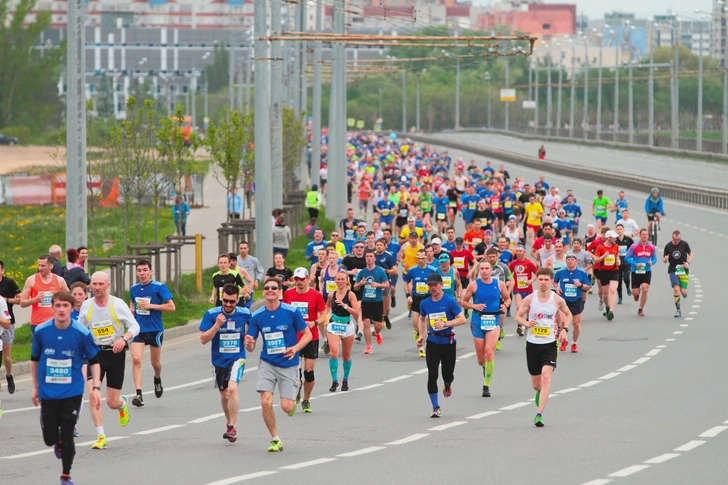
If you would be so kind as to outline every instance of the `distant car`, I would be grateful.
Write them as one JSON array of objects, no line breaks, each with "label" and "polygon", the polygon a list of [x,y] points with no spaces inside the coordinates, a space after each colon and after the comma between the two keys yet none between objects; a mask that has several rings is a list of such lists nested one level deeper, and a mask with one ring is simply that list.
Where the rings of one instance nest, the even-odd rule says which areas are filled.
[{"label": "distant car", "polygon": [[8,136],[1,133],[0,134],[0,144],[14,145],[18,144],[18,139],[14,137]]}]

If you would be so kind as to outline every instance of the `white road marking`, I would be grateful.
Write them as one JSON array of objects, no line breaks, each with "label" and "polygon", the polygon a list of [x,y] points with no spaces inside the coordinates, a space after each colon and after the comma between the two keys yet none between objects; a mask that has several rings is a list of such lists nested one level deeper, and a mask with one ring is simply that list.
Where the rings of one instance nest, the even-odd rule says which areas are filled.
[{"label": "white road marking", "polygon": [[412,377],[411,373],[406,375],[404,375],[393,378],[383,381],[383,382],[387,383],[391,383],[406,379]]},{"label": "white road marking", "polygon": [[620,373],[618,372],[614,372],[607,374],[599,378],[601,380],[606,380],[611,379],[615,377],[620,375]]},{"label": "white road marking", "polygon": [[662,348],[660,349],[665,348],[668,346],[664,345],[657,345],[656,348]]},{"label": "white road marking", "polygon": [[[262,407],[261,406],[257,406],[255,407],[247,408],[239,410],[241,412],[249,412],[262,409]],[[274,403],[273,407],[277,407],[279,405],[275,404]]]},{"label": "white road marking", "polygon": [[568,388],[560,391],[556,391],[556,394],[564,394],[580,390],[578,387],[573,387],[575,388]]},{"label": "white road marking", "polygon": [[597,380],[593,380],[580,385],[578,386],[584,388],[585,388],[593,386],[602,382],[603,381]]},{"label": "white road marking", "polygon": [[619,369],[618,368],[618,372],[625,372],[633,369],[637,367],[637,365],[631,364],[629,365],[627,365]]},{"label": "white road marking", "polygon": [[477,354],[474,353],[476,352],[471,352],[464,354],[459,358],[463,359],[471,357]]},{"label": "white road marking", "polygon": [[429,369],[425,368],[420,370],[412,372],[411,374],[416,375],[423,374],[429,371],[427,370]]},{"label": "white road marking", "polygon": [[700,308],[701,305],[692,305],[692,308]]},{"label": "white road marking", "polygon": [[396,441],[385,443],[387,445],[400,445],[409,443],[426,437],[430,435],[429,434],[421,433],[417,433]]},{"label": "white road marking", "polygon": [[694,319],[694,317],[687,317],[686,316],[685,321],[693,321]]},{"label": "white road marking", "polygon": [[673,334],[675,335],[679,335],[684,333],[681,331],[674,331]]},{"label": "white road marking", "polygon": [[379,383],[375,383],[377,384],[372,384],[367,386],[355,389],[353,390],[360,391],[367,390],[382,386],[385,384]]},{"label": "white road marking", "polygon": [[521,402],[500,408],[501,411],[508,411],[516,409],[525,406],[529,405],[529,402]]},{"label": "white road marking", "polygon": [[680,327],[689,327],[689,324],[681,324]]},{"label": "white road marking", "polygon": [[614,477],[626,477],[643,470],[649,468],[649,465],[635,465],[628,467],[613,473],[612,473],[607,476]]},{"label": "white road marking", "polygon": [[666,453],[658,456],[645,461],[642,463],[651,464],[660,464],[665,462],[671,459],[681,456],[679,453]]},{"label": "white road marking", "polygon": [[214,414],[201,418],[186,422],[189,424],[198,424],[213,420],[221,417],[226,415],[223,413],[216,413],[218,414]]},{"label": "white road marking", "polygon": [[451,428],[459,426],[468,423],[465,421],[456,421],[454,422],[445,424],[431,428],[428,429],[428,431],[442,431]]},{"label": "white road marking", "polygon": [[699,313],[695,311],[691,311],[690,313],[689,311],[689,315],[696,315]]},{"label": "white road marking", "polygon": [[696,440],[692,440],[681,446],[674,449],[673,451],[681,451],[683,452],[690,451],[705,443],[705,441]]},{"label": "white road marking", "polygon": [[712,438],[716,436],[727,429],[728,429],[728,426],[716,426],[712,428],[699,435],[700,437],[705,438]]},{"label": "white road marking", "polygon": [[486,412],[469,416],[465,419],[479,419],[490,416],[498,414],[500,414],[500,411],[489,411],[487,412]]},{"label": "white road marking", "polygon": [[[54,449],[49,447],[49,448],[41,450],[19,454],[2,457],[0,459],[10,460],[36,456],[49,453],[53,453]],[[118,436],[107,438],[107,442],[112,441],[124,439],[128,439],[128,436]],[[75,443],[75,446],[89,446],[94,444],[97,441],[97,440],[80,443]]]},{"label": "white road marking", "polygon": [[702,288],[702,285],[698,284],[694,286],[696,287],[694,288]]},{"label": "white road marking", "polygon": [[598,479],[587,482],[581,485],[605,485],[611,482],[612,482],[612,480],[606,479]]},{"label": "white road marking", "polygon": [[655,356],[661,352],[661,349],[654,349],[645,354],[647,356],[651,356],[649,357]]},{"label": "white road marking", "polygon": [[280,467],[282,469],[291,470],[295,470],[299,469],[331,462],[336,460],[336,458],[321,458],[314,460],[308,461],[286,466]]},{"label": "white road marking", "polygon": [[676,340],[673,338],[667,338],[669,339],[665,339],[665,341],[670,342],[672,342]]},{"label": "white road marking", "polygon": [[387,448],[383,446],[375,446],[373,447],[366,448],[359,450],[355,451],[336,455],[338,457],[352,457],[366,454],[378,451]]},{"label": "white road marking", "polygon": [[240,482],[262,477],[272,475],[278,473],[277,471],[262,471],[253,473],[229,478],[214,482],[211,482],[205,485],[229,485]]},{"label": "white road marking", "polygon": [[694,299],[694,303],[702,303],[702,300],[700,300],[696,299],[695,301]]},{"label": "white road marking", "polygon": [[175,425],[171,425],[152,429],[133,433],[133,434],[138,435],[147,435],[170,430],[182,427],[186,426],[185,425],[177,424]]}]

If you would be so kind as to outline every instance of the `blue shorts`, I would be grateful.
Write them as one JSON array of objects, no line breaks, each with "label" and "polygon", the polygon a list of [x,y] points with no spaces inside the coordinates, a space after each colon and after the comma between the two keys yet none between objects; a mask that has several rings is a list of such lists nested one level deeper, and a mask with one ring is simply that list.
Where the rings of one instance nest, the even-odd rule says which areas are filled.
[{"label": "blue shorts", "polygon": [[471,318],[470,328],[472,336],[475,338],[485,339],[486,334],[494,330],[498,330],[498,333],[500,333],[500,328],[501,320],[499,315],[498,318],[498,325],[490,330],[483,330],[481,327],[479,322],[473,324],[473,320]]},{"label": "blue shorts", "polygon": [[608,219],[607,216],[601,217],[596,215],[595,220],[599,221],[603,224],[606,224]]},{"label": "blue shorts", "polygon": [[380,216],[380,223],[385,224],[388,226],[392,226],[393,216]]},{"label": "blue shorts", "polygon": [[141,332],[133,339],[132,343],[143,343],[143,344],[158,348],[162,346],[163,338],[163,331],[159,332]]},{"label": "blue shorts", "polygon": [[391,288],[395,288],[398,280],[399,275],[397,274],[393,275],[392,274],[389,278],[390,286]]}]

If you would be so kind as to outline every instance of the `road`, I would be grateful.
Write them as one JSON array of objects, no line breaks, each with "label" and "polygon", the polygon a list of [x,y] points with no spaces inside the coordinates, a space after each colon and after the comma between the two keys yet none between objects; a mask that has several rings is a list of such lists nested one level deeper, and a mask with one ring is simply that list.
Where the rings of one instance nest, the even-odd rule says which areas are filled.
[{"label": "road", "polygon": [[502,135],[478,133],[448,133],[437,133],[437,137],[453,139],[532,156],[536,156],[540,145],[545,145],[548,160],[567,162],[580,166],[603,169],[612,169],[623,173],[676,182],[681,182],[715,188],[728,189],[728,163],[699,161],[644,152],[611,149],[600,147],[552,142],[544,140],[528,140]]},{"label": "road", "polygon": [[[187,484],[278,483],[282,480],[309,483],[433,483],[454,479],[462,483],[489,480],[502,483],[602,484],[607,483],[723,484],[728,470],[725,457],[728,452],[728,412],[722,363],[725,355],[722,294],[723,273],[714,270],[728,267],[728,256],[714,249],[725,246],[725,212],[669,202],[660,238],[664,242],[672,230],[680,229],[695,253],[689,299],[683,301],[684,318],[676,320],[665,265],[658,263],[645,318],[636,317],[637,306],[631,299],[615,309],[616,320],[607,323],[597,310],[596,299],[591,296],[586,306],[579,354],[561,353],[552,386],[553,395],[544,415],[546,428],[533,427],[535,407],[525,362],[524,342],[514,334],[514,319],[507,319],[503,350],[497,353],[491,398],[481,398],[482,372],[475,360],[468,329],[458,329],[458,357],[452,398],[439,398],[444,417],[431,420],[424,361],[417,358],[410,325],[402,315],[404,298],[400,282],[394,326],[371,356],[362,356],[363,344],[355,344],[350,393],[327,393],[330,380],[325,358],[317,365],[312,415],[299,413],[290,419],[277,409],[279,432],[286,451],[279,454],[266,453],[269,437],[260,415],[258,396],[255,392],[257,355],[250,355],[240,391],[239,441],[233,445],[221,439],[224,428],[217,392],[212,387],[208,349],[194,335],[169,342],[163,354],[165,393],[159,401],[148,394],[145,408],[131,410],[131,423],[121,429],[109,409],[105,409],[107,437],[116,438],[103,453],[89,449],[95,433],[86,409],[81,416],[76,462],[72,475],[76,483],[172,483]],[[30,387],[26,376],[12,397],[1,391],[5,413],[0,423],[0,468],[6,483],[31,484],[57,477],[61,465],[41,442],[37,410],[30,408]],[[574,190],[578,198],[591,199],[596,184],[547,175],[547,181]],[[536,181],[538,173],[509,166],[510,172]],[[639,208],[647,194],[627,193],[627,199]],[[145,389],[151,390],[151,370],[145,362]],[[133,393],[131,374],[127,371],[124,393]],[[453,155],[473,158],[470,154],[454,151]],[[619,188],[605,187],[611,197]],[[644,221],[641,211],[634,218]]]}]

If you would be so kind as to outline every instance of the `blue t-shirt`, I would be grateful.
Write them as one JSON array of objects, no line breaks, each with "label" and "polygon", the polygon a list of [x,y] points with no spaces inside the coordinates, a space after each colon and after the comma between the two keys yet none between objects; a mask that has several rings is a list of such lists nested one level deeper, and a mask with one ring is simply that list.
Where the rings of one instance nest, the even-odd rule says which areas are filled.
[{"label": "blue t-shirt", "polygon": [[71,318],[72,320],[77,321],[80,314],[80,312],[74,308],[75,309],[71,311]]},{"label": "blue t-shirt", "polygon": [[356,276],[355,282],[359,283],[362,279],[367,281],[363,288],[363,295],[362,300],[366,302],[383,302],[383,288],[372,288],[369,283],[384,283],[389,281],[388,276],[382,268],[376,265],[372,270],[365,268],[361,269]]},{"label": "blue t-shirt", "polygon": [[451,243],[447,241],[446,241],[442,243],[441,247],[449,252],[451,252],[455,250],[456,249],[456,245],[454,241]]},{"label": "blue t-shirt", "polygon": [[263,334],[263,347],[260,354],[260,359],[269,364],[280,368],[297,367],[299,363],[299,356],[297,352],[290,361],[284,355],[286,348],[295,346],[298,341],[298,334],[306,329],[307,325],[298,309],[290,304],[281,303],[276,310],[270,311],[264,306],[253,313],[248,329],[247,334],[257,339],[259,334]]},{"label": "blue t-shirt", "polygon": [[377,204],[377,209],[378,209],[382,219],[386,221],[391,221],[391,219],[394,215],[395,204],[391,200],[387,199],[382,199]]},{"label": "blue t-shirt", "polygon": [[381,254],[376,253],[375,260],[375,265],[385,270],[389,270],[397,265],[396,259],[392,253],[388,251],[385,251]]},{"label": "blue t-shirt", "polygon": [[[454,268],[451,266],[448,273],[444,273],[441,268],[438,267],[436,272],[442,277],[443,281],[443,292],[447,295],[453,297],[455,296],[455,291],[456,287],[455,276]],[[457,277],[459,278],[459,274]]]},{"label": "blue t-shirt", "polygon": [[152,279],[148,284],[144,285],[139,283],[131,287],[130,292],[130,297],[135,309],[135,317],[140,326],[140,333],[155,332],[162,332],[164,329],[162,321],[162,312],[158,310],[138,309],[136,303],[139,299],[148,299],[150,303],[160,305],[174,298],[165,284]]},{"label": "blue t-shirt", "polygon": [[55,319],[51,319],[37,326],[33,335],[31,356],[34,360],[38,359],[38,397],[42,400],[58,400],[83,395],[86,376],[81,372],[85,359],[93,359],[99,350],[89,330],[72,319],[70,326],[65,329],[61,330],[54,325]]},{"label": "blue t-shirt", "polygon": [[441,330],[436,330],[434,326],[438,320],[443,321],[452,320],[458,316],[462,311],[454,298],[444,293],[442,297],[439,301],[433,301],[432,297],[424,299],[420,304],[420,316],[427,318],[428,330],[428,335],[427,340],[437,344],[449,344],[455,342],[455,335],[451,327],[447,327]]},{"label": "blue t-shirt", "polygon": [[513,213],[516,201],[516,195],[513,193],[508,194],[504,192],[500,196],[500,202],[503,209],[504,214],[511,214]]},{"label": "blue t-shirt", "polygon": [[327,243],[325,239],[321,239],[323,240],[319,243],[315,242],[316,241],[311,241],[307,244],[305,252],[305,256],[307,261],[312,261],[313,257],[317,255],[318,250],[326,248]]},{"label": "blue t-shirt", "polygon": [[509,265],[510,263],[514,258],[513,252],[511,250],[507,249],[505,250],[499,254],[499,256],[498,260],[506,265]]},{"label": "blue t-shirt", "polygon": [[408,270],[407,274],[403,275],[403,280],[407,283],[412,283],[412,296],[415,296],[419,298],[425,298],[430,296],[429,289],[426,282],[428,276],[436,271],[429,266],[423,268],[416,266]]},{"label": "blue t-shirt", "polygon": [[[250,312],[247,308],[235,307],[235,311],[232,315],[224,314],[227,320],[225,324],[218,329],[216,334],[211,341],[211,361],[214,366],[221,367],[225,367],[237,360],[246,358],[246,354],[244,343],[245,327],[250,322],[251,316]],[[213,327],[218,316],[223,311],[223,307],[216,307],[207,311],[204,315],[200,323],[199,329],[204,332],[209,330]]]},{"label": "blue t-shirt", "polygon": [[445,195],[442,197],[434,197],[432,202],[433,202],[435,208],[435,212],[438,214],[437,218],[439,220],[444,220],[446,219],[438,215],[442,214],[446,215],[448,210],[449,200]]},{"label": "blue t-shirt", "polygon": [[393,240],[391,240],[391,241],[388,246],[387,245],[386,251],[392,254],[395,258],[395,263],[396,261],[396,255],[398,255],[401,248],[401,245]]},{"label": "blue t-shirt", "polygon": [[628,203],[626,199],[622,200],[618,199],[614,201],[616,205],[616,218],[615,223],[622,219],[621,215],[624,210],[628,208]]},{"label": "blue t-shirt", "polygon": [[[582,213],[580,206],[575,203],[570,205],[564,205],[563,208],[566,214],[566,219],[573,223],[576,217],[581,217]],[[578,223],[573,224],[578,226]]]},{"label": "blue t-shirt", "polygon": [[554,278],[554,282],[559,284],[562,292],[561,296],[567,301],[576,301],[582,299],[582,290],[581,286],[577,286],[573,283],[580,280],[582,284],[590,285],[590,280],[588,274],[582,269],[577,267],[574,271],[571,271],[567,268],[563,268],[555,273]]}]

